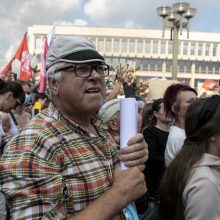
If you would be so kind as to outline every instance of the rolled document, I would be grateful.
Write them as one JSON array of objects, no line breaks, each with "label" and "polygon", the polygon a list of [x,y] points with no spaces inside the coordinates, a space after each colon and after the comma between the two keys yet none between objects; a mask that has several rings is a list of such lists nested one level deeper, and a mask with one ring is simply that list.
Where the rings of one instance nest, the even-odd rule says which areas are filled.
[{"label": "rolled document", "polygon": [[[120,148],[124,148],[127,147],[127,144],[130,138],[131,138],[137,133],[138,111],[138,104],[135,98],[125,98],[120,100]],[[120,164],[122,170],[128,169],[122,161]]]},{"label": "rolled document", "polygon": [[[135,98],[126,98],[120,100],[120,148],[126,148],[129,140],[131,138],[137,133],[138,113],[138,103],[137,103]],[[137,220],[139,219],[136,211],[135,205],[133,203],[129,203],[123,210],[126,220]],[[120,166],[122,170],[123,170],[127,169],[126,165],[122,162],[120,162]]]}]

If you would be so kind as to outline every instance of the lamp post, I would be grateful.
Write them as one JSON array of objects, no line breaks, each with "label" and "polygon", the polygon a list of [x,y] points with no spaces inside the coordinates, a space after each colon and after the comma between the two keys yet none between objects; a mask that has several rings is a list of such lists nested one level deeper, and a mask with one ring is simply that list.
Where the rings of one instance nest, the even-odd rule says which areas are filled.
[{"label": "lamp post", "polygon": [[161,6],[157,8],[157,12],[159,16],[163,18],[163,24],[162,37],[164,37],[165,29],[166,28],[170,28],[171,34],[171,39],[173,42],[173,48],[172,67],[172,78],[173,80],[177,80],[178,60],[178,52],[179,34],[182,35],[182,29],[185,28],[187,29],[187,38],[189,38],[190,23],[190,19],[195,16],[197,10],[194,8],[190,8],[190,4],[185,2],[182,2],[178,3],[174,3],[172,7],[166,6]]}]

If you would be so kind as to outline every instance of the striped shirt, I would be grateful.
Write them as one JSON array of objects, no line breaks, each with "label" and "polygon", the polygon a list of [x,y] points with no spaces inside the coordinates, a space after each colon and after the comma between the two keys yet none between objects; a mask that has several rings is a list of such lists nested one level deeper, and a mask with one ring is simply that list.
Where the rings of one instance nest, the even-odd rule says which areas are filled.
[{"label": "striped shirt", "polygon": [[[98,137],[88,133],[81,127],[66,117],[54,107],[38,114],[36,117],[31,120],[26,128],[6,146],[0,164],[2,191],[6,196],[11,212],[11,218],[17,220],[26,219],[64,219],[74,215],[84,209],[111,187],[113,180],[112,172],[114,164],[118,161],[117,152],[117,146],[107,131],[107,127],[95,115],[91,122],[99,133]],[[124,219],[122,212],[113,219]]]}]

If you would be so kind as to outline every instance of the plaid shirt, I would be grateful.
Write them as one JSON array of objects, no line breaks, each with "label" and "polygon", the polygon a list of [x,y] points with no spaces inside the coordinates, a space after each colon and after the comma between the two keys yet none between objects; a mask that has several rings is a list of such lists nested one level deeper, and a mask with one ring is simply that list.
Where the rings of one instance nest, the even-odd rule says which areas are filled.
[{"label": "plaid shirt", "polygon": [[[12,219],[20,220],[21,219],[63,219],[76,214],[85,208],[111,187],[113,180],[112,172],[114,164],[118,161],[117,154],[117,146],[107,131],[105,126],[95,115],[92,121],[92,123],[99,133],[99,137],[90,134],[60,113],[54,107],[38,114],[19,135],[12,140],[6,147],[2,156],[0,164],[2,191],[6,196],[10,209]],[[113,219],[125,219],[121,213]]]}]

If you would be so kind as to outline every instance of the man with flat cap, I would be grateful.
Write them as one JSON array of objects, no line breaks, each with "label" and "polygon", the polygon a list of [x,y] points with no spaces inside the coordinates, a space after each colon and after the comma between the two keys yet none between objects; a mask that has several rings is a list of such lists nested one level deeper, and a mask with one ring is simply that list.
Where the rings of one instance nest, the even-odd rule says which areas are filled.
[{"label": "man with flat cap", "polygon": [[[128,148],[118,152],[116,144],[109,134],[106,125],[96,114],[102,105],[105,94],[105,78],[109,73],[109,66],[105,64],[104,58],[97,52],[92,42],[85,38],[79,37],[72,37],[71,39],[63,38],[58,38],[53,41],[49,49],[46,64],[49,94],[53,105],[40,113],[30,121],[25,129],[6,146],[0,163],[2,191],[6,196],[10,211],[11,219],[21,220],[34,219],[59,219],[90,220],[125,219],[122,210],[128,203],[143,195],[146,191],[146,186],[142,172],[144,163],[147,159],[147,146],[141,134],[136,134],[128,143]],[[130,169],[122,172],[118,166],[119,159],[125,162]]]}]

